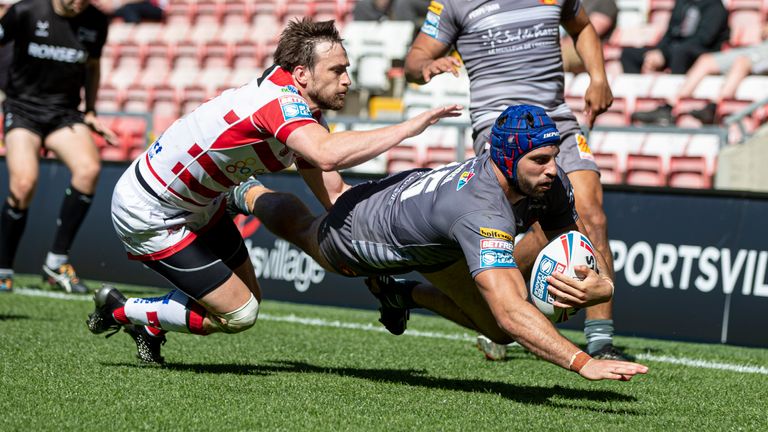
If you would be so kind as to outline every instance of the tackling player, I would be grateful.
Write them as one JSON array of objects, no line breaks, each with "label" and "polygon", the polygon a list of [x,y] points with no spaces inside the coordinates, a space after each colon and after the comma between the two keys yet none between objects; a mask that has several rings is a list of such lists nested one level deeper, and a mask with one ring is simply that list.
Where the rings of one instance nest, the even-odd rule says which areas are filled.
[{"label": "tackling player", "polygon": [[[388,329],[404,330],[409,308],[424,307],[459,324],[484,334],[496,343],[505,344],[515,340],[537,356],[592,380],[608,379],[625,380],[648,371],[645,366],[624,361],[596,359],[583,352],[559,334],[550,321],[528,301],[522,269],[518,267],[514,241],[516,233],[525,232],[534,222],[539,222],[547,237],[552,238],[567,230],[584,229],[575,210],[573,193],[568,179],[555,163],[561,139],[555,124],[542,108],[521,105],[509,107],[499,116],[491,129],[490,150],[475,158],[434,170],[414,170],[355,186],[339,198],[328,214],[315,219],[295,195],[270,191],[252,180],[236,188],[237,202],[241,212],[255,215],[271,231],[297,245],[327,270],[348,276],[401,274],[417,270],[430,282],[394,282],[390,277],[378,278],[371,288],[382,304],[382,321]],[[599,274],[584,265],[575,269],[584,278],[582,282],[560,274],[548,277],[558,307],[586,307],[606,302],[612,297],[613,284],[609,277]],[[605,269],[605,262],[600,253],[596,253],[598,269]],[[289,219],[284,214],[296,215]]]},{"label": "tackling player", "polygon": [[233,187],[255,175],[284,170],[295,163],[304,179],[321,203],[328,208],[347,187],[336,170],[360,164],[382,153],[407,138],[417,135],[441,118],[459,116],[461,106],[437,108],[399,124],[366,132],[348,131],[330,134],[321,114],[322,109],[338,110],[343,108],[350,81],[347,55],[333,21],[315,22],[305,19],[289,23],[282,34],[274,55],[275,64],[260,77],[238,88],[228,90],[175,122],[126,171],[116,185],[112,202],[113,224],[131,259],[139,260],[178,288],[159,298],[125,298],[116,288],[104,287],[93,296],[97,307],[86,322],[90,331],[97,334],[112,329],[124,328],[137,344],[139,359],[146,363],[163,363],[160,348],[167,330],[205,335],[215,332],[238,333],[253,326],[258,316],[261,292],[243,240],[232,219],[225,215],[226,193]]},{"label": "tackling player", "polygon": [[[0,44],[15,42],[3,108],[6,154],[9,176],[9,195],[4,202],[0,219],[0,291],[11,291],[13,282],[13,263],[28,217],[28,208],[35,192],[39,171],[39,157],[42,149],[53,151],[72,173],[71,185],[67,187],[59,215],[56,235],[42,269],[44,280],[68,292],[82,293],[88,290],[78,278],[69,260],[69,251],[75,236],[90,207],[100,170],[99,156],[89,129],[101,134],[112,144],[117,143],[114,134],[100,124],[94,111],[100,79],[100,56],[107,37],[108,18],[85,0],[22,0],[11,7],[0,21]],[[77,111],[83,88],[85,92],[85,113]]]}]

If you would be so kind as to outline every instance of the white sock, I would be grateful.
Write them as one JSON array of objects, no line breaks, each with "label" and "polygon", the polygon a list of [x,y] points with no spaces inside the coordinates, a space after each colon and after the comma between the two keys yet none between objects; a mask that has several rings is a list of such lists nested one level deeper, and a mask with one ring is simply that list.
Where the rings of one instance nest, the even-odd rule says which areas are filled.
[{"label": "white sock", "polygon": [[0,268],[0,275],[13,277],[14,275],[14,271],[15,270],[11,269]]},{"label": "white sock", "polygon": [[48,268],[54,269],[58,269],[64,264],[68,262],[68,255],[59,254],[55,254],[49,251],[46,257],[45,264]]},{"label": "white sock", "polygon": [[206,313],[205,309],[192,299],[179,290],[172,290],[164,296],[151,298],[129,298],[126,302],[124,309],[126,318],[134,324],[149,326],[169,331],[199,334],[206,334],[202,328],[202,321]]}]

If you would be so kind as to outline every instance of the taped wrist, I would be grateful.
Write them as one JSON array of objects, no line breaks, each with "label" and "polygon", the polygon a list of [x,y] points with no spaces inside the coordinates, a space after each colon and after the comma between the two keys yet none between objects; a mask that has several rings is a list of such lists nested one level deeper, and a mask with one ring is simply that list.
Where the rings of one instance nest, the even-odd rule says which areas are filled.
[{"label": "taped wrist", "polygon": [[569,369],[574,372],[579,373],[582,368],[593,358],[586,353],[580,350],[573,354],[569,362]]}]

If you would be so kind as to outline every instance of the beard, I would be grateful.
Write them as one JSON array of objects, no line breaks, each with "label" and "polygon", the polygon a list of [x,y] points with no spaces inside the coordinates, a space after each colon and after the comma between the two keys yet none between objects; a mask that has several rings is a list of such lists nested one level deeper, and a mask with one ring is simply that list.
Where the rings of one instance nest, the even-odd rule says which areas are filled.
[{"label": "beard", "polygon": [[518,177],[517,182],[517,186],[520,192],[524,195],[535,199],[542,198],[545,194],[547,190],[537,189],[534,184],[524,179]]},{"label": "beard", "polygon": [[345,102],[345,98],[341,98],[338,93],[331,93],[325,95],[316,90],[309,90],[308,93],[309,97],[316,103],[319,109],[324,110],[329,110],[338,111],[344,108]]}]

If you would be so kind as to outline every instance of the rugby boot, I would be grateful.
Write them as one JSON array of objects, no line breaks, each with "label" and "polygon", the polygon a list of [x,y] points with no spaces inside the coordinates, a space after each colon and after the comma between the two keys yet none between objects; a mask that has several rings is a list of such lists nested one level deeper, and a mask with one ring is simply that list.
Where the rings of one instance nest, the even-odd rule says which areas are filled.
[{"label": "rugby boot", "polygon": [[84,283],[78,278],[72,264],[66,263],[55,269],[51,268],[45,265],[42,266],[43,274],[43,280],[52,286],[63,290],[68,293],[75,293],[80,294],[87,293],[88,289]]},{"label": "rugby boot", "polygon": [[623,352],[623,351],[611,344],[607,344],[594,352],[588,354],[596,359],[603,360],[633,361],[635,360],[635,358]]},{"label": "rugby boot", "polygon": [[143,365],[157,365],[159,366],[164,364],[164,359],[161,355],[161,345],[166,344],[166,338],[164,334],[154,335],[150,334],[144,326],[128,325],[125,328],[125,332],[131,336],[135,342],[137,347],[137,352],[136,356]]},{"label": "rugby boot", "polygon": [[255,178],[252,177],[230,189],[226,197],[227,202],[226,205],[226,210],[230,217],[234,217],[240,214],[246,215],[247,216],[251,214],[250,210],[245,201],[245,195],[252,187],[263,186],[261,182]]},{"label": "rugby boot", "polygon": [[379,320],[389,332],[395,335],[400,335],[405,332],[410,313],[410,309],[418,307],[411,298],[411,291],[420,282],[398,279],[388,276],[367,277],[365,282],[371,292],[379,301],[381,306],[379,308],[380,316]]},{"label": "rugby boot", "polygon": [[485,336],[481,335],[478,335],[476,344],[478,349],[484,354],[486,359],[491,361],[495,361],[504,360],[507,354],[507,346],[502,344],[498,344],[494,342]]},{"label": "rugby boot", "polygon": [[108,337],[116,333],[123,326],[116,321],[113,315],[113,311],[125,305],[127,299],[117,288],[107,285],[103,285],[94,295],[95,311],[89,314],[86,323],[90,332],[96,334],[100,334],[110,330],[115,330],[106,337]]}]

